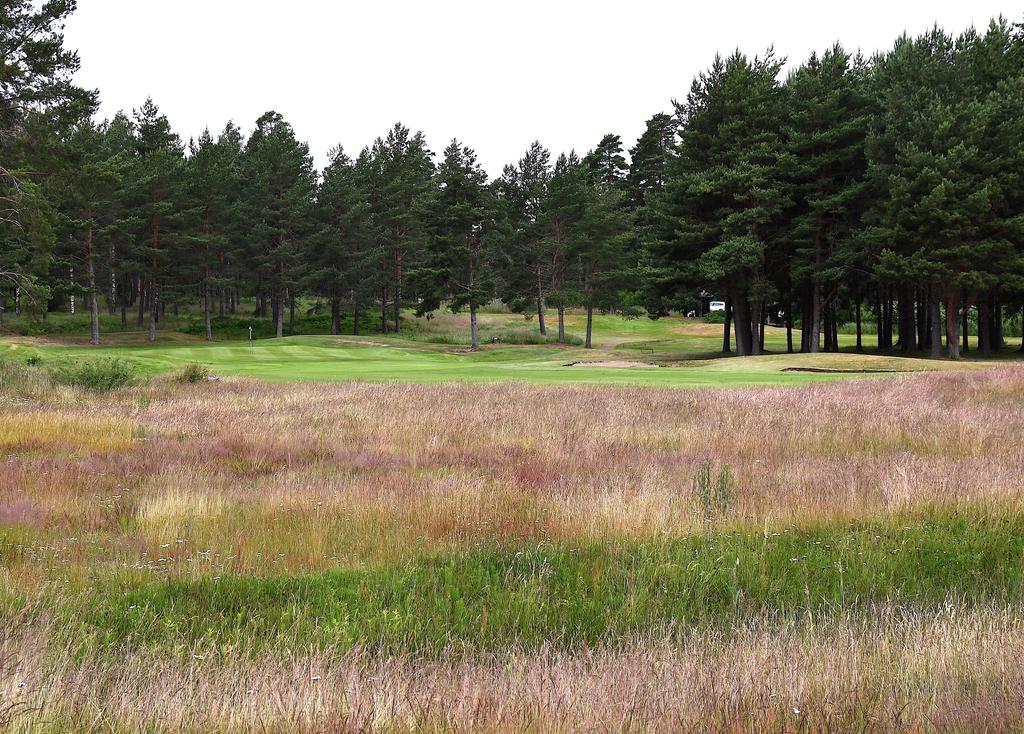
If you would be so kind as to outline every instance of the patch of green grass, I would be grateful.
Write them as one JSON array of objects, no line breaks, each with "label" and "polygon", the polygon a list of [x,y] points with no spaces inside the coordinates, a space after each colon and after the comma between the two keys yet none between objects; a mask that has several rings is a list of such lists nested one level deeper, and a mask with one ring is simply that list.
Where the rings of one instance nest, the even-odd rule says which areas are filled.
[{"label": "patch of green grass", "polygon": [[938,511],[865,523],[761,531],[739,529],[647,543],[605,543],[583,546],[486,547],[423,558],[397,566],[267,578],[228,576],[216,579],[140,583],[121,590],[108,581],[94,586],[88,594],[63,602],[70,633],[106,646],[127,643],[185,649],[199,643],[255,649],[272,644],[361,646],[399,651],[428,652],[457,647],[500,650],[510,645],[570,647],[620,641],[635,635],[668,633],[690,625],[728,626],[747,615],[774,614],[783,620],[848,611],[887,601],[914,608],[941,604],[954,595],[978,603],[1021,598],[1024,518],[1014,515],[963,515]]},{"label": "patch of green grass", "polygon": [[[145,374],[176,372],[190,362],[205,365],[218,375],[255,377],[273,381],[334,381],[343,380],[433,382],[457,381],[488,382],[515,380],[545,384],[586,383],[618,385],[689,386],[794,385],[852,377],[848,374],[784,372],[786,367],[817,367],[867,369],[923,369],[942,365],[925,361],[840,354],[769,355],[743,359],[712,359],[673,364],[657,368],[567,367],[573,361],[615,359],[614,353],[544,345],[490,346],[473,353],[401,338],[320,337],[308,336],[247,342],[165,342],[96,347],[43,344],[0,344],[0,358],[23,359],[37,355],[46,366],[56,367],[94,356],[129,358]],[[633,354],[628,359],[648,358]]]}]

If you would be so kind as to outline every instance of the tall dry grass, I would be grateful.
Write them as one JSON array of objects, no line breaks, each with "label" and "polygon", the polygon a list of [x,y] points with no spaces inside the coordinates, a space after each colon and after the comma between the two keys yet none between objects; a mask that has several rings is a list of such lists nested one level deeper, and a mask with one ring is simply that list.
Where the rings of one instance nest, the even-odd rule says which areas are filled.
[{"label": "tall dry grass", "polygon": [[0,630],[0,731],[289,732],[736,732],[915,731],[1006,732],[1024,728],[1024,619],[1019,611],[951,605],[930,615],[883,608],[870,617],[838,618],[824,625],[751,623],[729,632],[697,632],[676,642],[646,639],[575,653],[551,650],[429,660],[356,651],[276,651],[254,658],[197,647],[188,659],[143,651],[125,651],[119,658],[48,649],[45,630],[25,627],[9,614]]},{"label": "tall dry grass", "polygon": [[4,564],[31,584],[40,574],[38,558],[63,575],[82,573],[101,564],[182,573],[294,571],[383,562],[476,542],[642,538],[687,533],[700,526],[692,495],[692,478],[701,461],[730,466],[735,492],[735,511],[721,522],[762,526],[864,518],[923,506],[996,505],[1019,510],[1024,481],[1024,369],[1010,368],[776,388],[673,390],[580,386],[363,384],[281,385],[242,380],[196,385],[159,384],[106,397],[81,395],[51,403],[43,397],[0,408],[6,458],[0,465],[0,524],[22,529],[27,550]]}]

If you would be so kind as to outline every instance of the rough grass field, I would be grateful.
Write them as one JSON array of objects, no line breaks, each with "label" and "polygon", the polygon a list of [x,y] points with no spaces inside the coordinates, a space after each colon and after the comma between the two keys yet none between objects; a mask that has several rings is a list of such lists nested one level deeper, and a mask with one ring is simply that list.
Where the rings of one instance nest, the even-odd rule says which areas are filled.
[{"label": "rough grass field", "polygon": [[[816,365],[928,371],[863,379],[778,371],[801,356],[691,362],[654,369],[560,367],[584,351],[540,345],[496,347],[468,356],[427,340],[369,338],[373,346],[319,336],[257,342],[270,381],[238,378],[188,383],[163,374],[199,360],[224,377],[241,370],[248,346],[169,337],[151,348],[122,343],[99,351],[129,358],[153,378],[99,393],[54,380],[47,368],[81,360],[85,346],[22,340],[7,342],[0,386],[0,731],[304,732],[1001,731],[1024,729],[1024,446],[1024,368],[1009,363],[950,370],[948,363],[846,354],[813,356]],[[695,374],[688,390],[646,384],[650,374]],[[600,359],[623,355],[626,333],[602,341]],[[607,372],[630,384],[597,385]],[[831,380],[787,385],[788,377]],[[753,372],[776,385],[751,385]],[[445,359],[468,361],[445,373]]]}]

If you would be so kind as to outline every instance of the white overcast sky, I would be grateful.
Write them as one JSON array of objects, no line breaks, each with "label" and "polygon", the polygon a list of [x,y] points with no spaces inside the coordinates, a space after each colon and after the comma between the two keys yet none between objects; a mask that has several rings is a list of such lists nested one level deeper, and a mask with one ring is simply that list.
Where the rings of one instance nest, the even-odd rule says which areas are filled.
[{"label": "white overcast sky", "polygon": [[484,167],[495,176],[536,138],[556,153],[573,149],[584,153],[607,132],[619,133],[628,149],[653,113],[670,110],[672,98],[684,99],[694,75],[709,66],[716,52],[729,53],[737,47],[753,56],[771,45],[792,64],[838,40],[849,49],[869,53],[887,48],[903,30],[915,35],[937,23],[955,33],[1002,13],[1014,21],[1024,18],[1019,1],[971,0],[816,2],[740,2],[512,0],[397,0],[370,2],[307,0],[82,0],[66,27],[67,46],[78,49],[83,63],[78,82],[101,91],[101,116],[138,107],[151,95],[186,141],[207,126],[217,133],[229,119],[248,131],[260,113],[272,108],[285,116],[322,166],[328,149],[339,142],[353,155],[397,121],[424,133],[436,154],[454,137],[475,148]]}]

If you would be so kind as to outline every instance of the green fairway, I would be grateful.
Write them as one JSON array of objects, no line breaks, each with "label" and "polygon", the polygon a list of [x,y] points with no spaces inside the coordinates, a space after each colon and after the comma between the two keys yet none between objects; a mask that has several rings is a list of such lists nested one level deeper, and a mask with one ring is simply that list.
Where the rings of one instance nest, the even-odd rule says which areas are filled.
[{"label": "green fairway", "polygon": [[[369,338],[317,336],[299,336],[253,342],[204,342],[196,340],[171,340],[148,344],[91,347],[19,340],[0,345],[1,357],[19,359],[38,356],[44,364],[57,365],[92,357],[119,357],[129,359],[147,374],[170,372],[192,362],[206,365],[218,375],[254,377],[274,381],[400,380],[417,382],[522,380],[537,383],[590,383],[667,386],[696,386],[788,384],[851,378],[851,373],[786,372],[787,367],[853,370],[921,370],[942,365],[922,360],[847,354],[786,354],[738,359],[693,359],[659,364],[655,367],[607,366],[567,366],[574,362],[621,360],[645,361],[655,355],[547,346],[490,346],[476,352],[400,338]],[[662,359],[667,349],[655,356]]]}]

